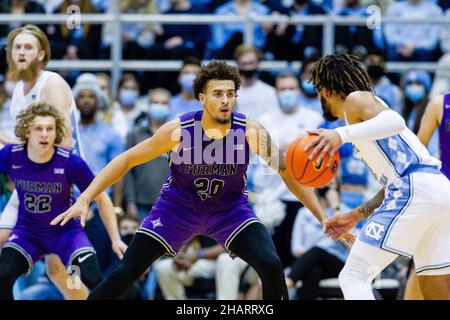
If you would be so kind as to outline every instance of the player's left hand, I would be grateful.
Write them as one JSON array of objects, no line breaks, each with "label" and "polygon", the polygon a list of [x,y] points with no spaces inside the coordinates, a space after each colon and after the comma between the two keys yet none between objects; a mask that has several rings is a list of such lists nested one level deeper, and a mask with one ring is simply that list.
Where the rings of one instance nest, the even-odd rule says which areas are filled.
[{"label": "player's left hand", "polygon": [[318,155],[315,163],[320,163],[327,153],[329,157],[328,158],[327,167],[331,166],[333,154],[334,155],[342,144],[342,140],[340,136],[337,131],[333,130],[323,129],[317,130],[310,130],[306,132],[311,135],[317,135],[317,137],[310,142],[305,146],[305,151],[309,150],[310,148],[315,147],[311,153],[308,159],[312,160]]},{"label": "player's left hand", "polygon": [[346,233],[338,240],[341,242],[349,249],[350,249],[354,242],[356,238],[356,236],[351,233]]},{"label": "player's left hand", "polygon": [[112,242],[112,249],[121,261],[127,249],[127,245],[121,240],[119,239]]},{"label": "player's left hand", "polygon": [[60,223],[61,226],[64,226],[69,220],[73,218],[80,217],[80,222],[82,227],[84,228],[86,223],[87,218],[89,214],[89,202],[84,200],[80,196],[77,201],[67,210],[59,215],[49,223],[54,226]]}]

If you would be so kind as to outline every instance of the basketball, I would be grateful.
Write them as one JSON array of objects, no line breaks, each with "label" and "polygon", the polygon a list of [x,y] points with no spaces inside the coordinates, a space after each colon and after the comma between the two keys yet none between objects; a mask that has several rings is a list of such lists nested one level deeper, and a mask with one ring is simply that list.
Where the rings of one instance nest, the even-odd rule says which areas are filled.
[{"label": "basketball", "polygon": [[286,156],[286,162],[288,173],[291,177],[304,186],[315,187],[320,187],[331,181],[336,175],[338,171],[340,160],[339,153],[335,151],[330,167],[326,166],[329,157],[327,154],[318,165],[315,161],[318,155],[312,160],[308,159],[309,155],[314,149],[313,147],[306,151],[304,151],[305,146],[317,136],[313,135],[305,135],[297,138],[289,145]]}]

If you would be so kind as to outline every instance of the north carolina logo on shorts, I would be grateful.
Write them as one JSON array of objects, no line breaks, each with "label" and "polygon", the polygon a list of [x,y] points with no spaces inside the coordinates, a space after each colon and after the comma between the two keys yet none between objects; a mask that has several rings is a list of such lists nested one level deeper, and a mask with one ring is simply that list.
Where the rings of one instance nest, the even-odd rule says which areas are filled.
[{"label": "north carolina logo on shorts", "polygon": [[163,227],[163,225],[160,220],[160,218],[159,218],[155,220],[151,220],[151,222],[153,226],[153,228],[159,227]]},{"label": "north carolina logo on shorts", "polygon": [[385,226],[375,222],[371,222],[366,226],[365,231],[365,235],[378,241],[379,240],[382,238],[382,234],[385,230]]}]

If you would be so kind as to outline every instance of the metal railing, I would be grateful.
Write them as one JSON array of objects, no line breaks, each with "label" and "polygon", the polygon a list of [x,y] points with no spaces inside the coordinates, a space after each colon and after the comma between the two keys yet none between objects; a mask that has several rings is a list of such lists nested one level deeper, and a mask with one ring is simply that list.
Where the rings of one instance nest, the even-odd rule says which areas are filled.
[{"label": "metal railing", "polygon": [[[281,23],[311,25],[323,25],[323,54],[332,54],[334,50],[334,26],[339,25],[368,25],[367,17],[345,17],[324,15],[310,16],[258,16],[254,15],[240,16],[219,16],[211,14],[201,15],[164,15],[122,14],[118,12],[116,2],[112,0],[114,14],[80,14],[80,23],[100,24],[107,23],[113,23],[113,35],[114,39],[111,46],[111,60],[52,60],[47,67],[53,69],[69,69],[98,71],[111,70],[112,86],[116,88],[123,70],[164,71],[177,71],[181,66],[181,61],[162,60],[164,61],[128,60],[122,60],[122,44],[121,37],[122,23],[153,23],[158,22],[164,24],[201,24],[234,23],[244,23],[244,43],[253,43],[253,24],[270,23]],[[0,14],[0,24],[6,24],[17,22],[38,24],[55,23],[66,23],[72,18],[72,14],[24,14],[20,15]],[[431,19],[413,18],[381,17],[381,25],[387,23],[419,23],[430,24],[428,23],[447,25],[450,29],[450,17],[444,16]],[[390,62],[385,65],[389,72],[402,72],[413,67],[423,69],[432,72],[436,70],[437,63],[429,62]],[[261,70],[277,70],[290,68],[298,71],[302,62],[272,61],[262,61]]]}]

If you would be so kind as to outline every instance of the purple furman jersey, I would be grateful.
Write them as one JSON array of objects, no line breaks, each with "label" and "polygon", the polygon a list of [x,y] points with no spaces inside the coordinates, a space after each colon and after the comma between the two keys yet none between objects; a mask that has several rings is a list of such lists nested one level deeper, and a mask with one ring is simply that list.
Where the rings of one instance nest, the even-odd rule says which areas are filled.
[{"label": "purple furman jersey", "polygon": [[443,115],[440,123],[439,132],[440,154],[440,159],[442,163],[441,171],[450,179],[450,92],[444,95]]},{"label": "purple furman jersey", "polygon": [[74,201],[72,190],[74,184],[82,191],[86,189],[94,177],[87,165],[80,157],[61,147],[55,147],[55,151],[51,160],[45,163],[36,163],[30,160],[27,154],[26,145],[20,144],[18,145],[9,145],[0,150],[0,173],[8,173],[15,185],[19,199],[19,213],[17,222],[12,235],[5,246],[13,247],[21,252],[28,260],[31,265],[45,254],[54,253],[59,255],[64,264],[70,264],[72,257],[81,251],[94,251],[78,221],[72,219],[64,226],[51,226],[50,222],[58,215],[68,209]]},{"label": "purple furman jersey", "polygon": [[181,204],[201,212],[211,212],[225,210],[247,202],[248,192],[246,186],[246,173],[249,160],[249,148],[246,138],[246,117],[232,112],[231,121],[231,131],[222,139],[212,140],[204,133],[201,123],[202,111],[183,114],[180,118],[181,124],[181,139],[178,152],[169,152],[169,174],[161,191],[161,197]]},{"label": "purple furman jersey", "polygon": [[248,196],[246,176],[250,150],[246,138],[246,118],[243,114],[231,113],[231,128],[223,139],[212,140],[205,134],[201,122],[203,111],[198,111],[185,114],[180,116],[181,138],[178,150],[169,153],[169,175],[162,188],[160,197],[143,223],[139,232],[143,232],[161,242],[166,248],[169,254],[174,255],[182,245],[192,237],[201,234],[211,237],[227,248],[238,232],[250,223],[259,222],[247,202]]}]

